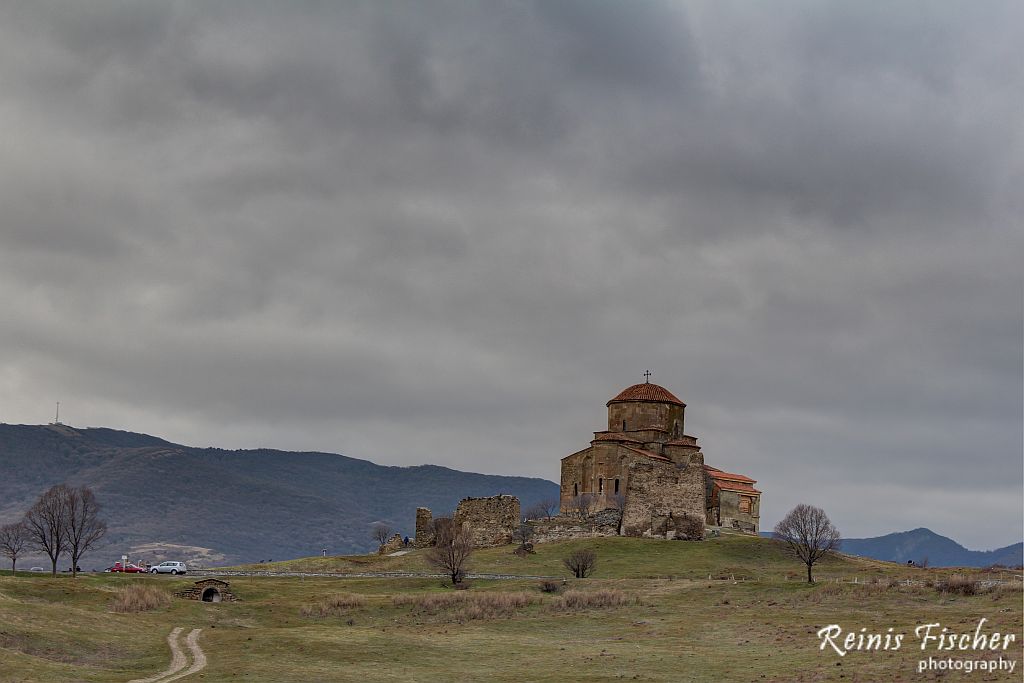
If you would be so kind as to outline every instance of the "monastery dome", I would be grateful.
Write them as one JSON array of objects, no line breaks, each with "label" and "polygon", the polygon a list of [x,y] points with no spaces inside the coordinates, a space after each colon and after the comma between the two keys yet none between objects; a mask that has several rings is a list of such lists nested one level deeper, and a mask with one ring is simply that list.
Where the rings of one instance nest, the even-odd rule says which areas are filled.
[{"label": "monastery dome", "polygon": [[647,382],[636,384],[625,389],[607,403],[606,405],[619,402],[640,401],[649,402],[668,403],[685,406],[683,402],[662,386]]}]

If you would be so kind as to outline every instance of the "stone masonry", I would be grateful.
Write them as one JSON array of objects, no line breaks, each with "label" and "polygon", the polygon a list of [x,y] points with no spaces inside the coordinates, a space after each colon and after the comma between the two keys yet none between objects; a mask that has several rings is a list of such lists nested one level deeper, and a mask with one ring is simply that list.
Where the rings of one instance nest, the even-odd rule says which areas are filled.
[{"label": "stone masonry", "polygon": [[637,461],[630,464],[622,527],[624,536],[652,535],[691,540],[700,540],[703,536],[703,527],[705,516],[705,483],[703,466],[699,464],[681,465],[655,461]]},{"label": "stone masonry", "polygon": [[418,507],[416,511],[415,536],[413,546],[417,548],[429,547],[434,541],[433,519],[431,509],[423,507]]},{"label": "stone masonry", "polygon": [[[459,525],[468,535],[474,547],[488,547],[504,545],[512,542],[513,535],[520,523],[520,503],[517,497],[507,495],[500,495],[489,497],[468,497],[459,502],[453,517],[453,523]],[[416,514],[416,537],[413,546],[419,548],[428,547],[434,544],[433,513],[427,508],[419,507]]]},{"label": "stone masonry", "polygon": [[175,597],[192,600],[210,602],[231,602],[237,599],[235,595],[230,591],[230,583],[218,579],[210,578],[196,581],[192,587],[174,593]]},{"label": "stone masonry", "polygon": [[479,498],[465,498],[459,503],[454,516],[454,522],[462,527],[469,535],[475,547],[484,547],[504,545],[512,542],[513,535],[520,523],[520,504],[518,498],[507,495]]}]

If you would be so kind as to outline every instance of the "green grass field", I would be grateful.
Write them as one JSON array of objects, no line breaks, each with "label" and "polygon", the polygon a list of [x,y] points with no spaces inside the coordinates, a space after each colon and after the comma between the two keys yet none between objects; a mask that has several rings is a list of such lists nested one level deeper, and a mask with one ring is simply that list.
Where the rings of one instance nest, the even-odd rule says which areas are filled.
[{"label": "green grass field", "polygon": [[[559,560],[575,547],[594,547],[599,559],[594,578],[568,581],[560,594],[542,594],[536,580],[475,580],[467,591],[453,591],[437,579],[231,577],[239,602],[213,604],[176,600],[150,611],[124,614],[111,611],[118,589],[133,584],[169,591],[192,584],[194,577],[94,575],[52,577],[36,574],[0,575],[0,681],[122,681],[154,675],[168,666],[167,635],[173,627],[203,628],[200,643],[209,661],[208,668],[183,680],[246,681],[758,681],[1021,680],[1022,594],[1019,588],[999,587],[974,595],[946,594],[924,584],[949,577],[951,570],[916,570],[877,561],[837,556],[816,568],[817,585],[802,582],[803,569],[775,542],[750,537],[729,536],[700,543],[617,538],[539,545],[535,555],[519,559],[508,547],[478,551],[471,559],[471,572],[565,576]],[[1001,656],[1016,661],[1014,673],[916,673],[918,661],[931,655],[945,659],[951,654],[921,650],[913,632],[916,625],[937,622],[951,630],[972,632],[983,617],[986,630],[1016,634],[1016,640]],[[420,551],[399,557],[315,558],[255,566],[262,570],[336,572],[429,571]],[[837,623],[846,630],[885,633],[889,627],[909,635],[897,651],[819,651],[818,629]],[[564,591],[615,596],[618,606],[574,606]],[[956,658],[990,659],[1001,653],[953,652]],[[320,606],[338,594],[340,607]],[[909,578],[917,582],[909,587],[895,582]],[[999,576],[974,572],[984,580]]]}]

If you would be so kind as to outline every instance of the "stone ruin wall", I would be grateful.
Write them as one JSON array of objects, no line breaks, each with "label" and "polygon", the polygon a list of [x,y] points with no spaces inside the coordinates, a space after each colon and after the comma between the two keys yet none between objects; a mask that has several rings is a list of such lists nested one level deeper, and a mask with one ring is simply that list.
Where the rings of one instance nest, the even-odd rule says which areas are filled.
[{"label": "stone ruin wall", "polygon": [[413,547],[418,548],[430,547],[434,541],[434,534],[432,513],[429,508],[422,507],[418,507],[416,511],[415,536],[413,543]]},{"label": "stone ruin wall", "polygon": [[404,545],[402,534],[396,533],[384,543],[379,546],[378,550],[378,554],[383,555],[402,550],[405,546]]},{"label": "stone ruin wall", "polygon": [[[467,533],[474,547],[487,547],[504,545],[512,543],[514,534],[520,523],[520,503],[517,497],[507,495],[476,498],[465,498],[458,504],[452,521],[463,528]],[[419,507],[416,513],[416,534],[413,546],[417,548],[429,547],[435,543],[432,512],[429,508]]]},{"label": "stone ruin wall", "polygon": [[599,512],[585,519],[567,516],[559,516],[548,519],[529,520],[528,524],[533,528],[534,534],[532,539],[533,543],[541,543],[579,538],[591,538],[615,536],[619,535],[619,529],[621,518],[620,510],[608,509]]},{"label": "stone ruin wall", "polygon": [[703,536],[706,509],[705,502],[705,477],[702,465],[696,463],[681,467],[674,464],[654,461],[637,461],[630,465],[622,527],[624,536],[642,536],[649,535],[700,540]]},{"label": "stone ruin wall", "polygon": [[481,498],[465,498],[459,503],[454,516],[454,523],[461,526],[469,535],[474,547],[487,547],[505,545],[511,543],[520,523],[520,503],[517,497],[508,494]]}]

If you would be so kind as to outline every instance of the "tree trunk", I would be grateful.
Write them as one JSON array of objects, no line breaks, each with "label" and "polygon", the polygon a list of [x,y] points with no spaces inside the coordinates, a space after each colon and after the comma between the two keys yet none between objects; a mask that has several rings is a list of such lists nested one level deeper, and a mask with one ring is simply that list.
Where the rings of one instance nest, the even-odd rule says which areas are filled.
[{"label": "tree trunk", "polygon": [[812,565],[808,563],[807,567],[807,571],[808,583],[809,583],[813,584],[814,582],[812,576]]},{"label": "tree trunk", "polygon": [[15,575],[16,567],[16,558],[12,558],[12,577],[16,576]]},{"label": "tree trunk", "polygon": [[58,561],[58,558],[51,558],[52,568],[51,574],[55,577],[57,573],[57,569],[56,569]]}]

